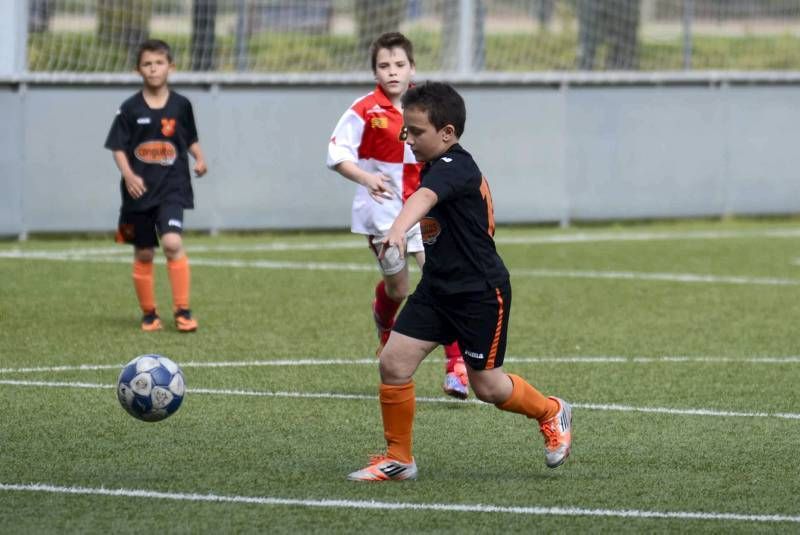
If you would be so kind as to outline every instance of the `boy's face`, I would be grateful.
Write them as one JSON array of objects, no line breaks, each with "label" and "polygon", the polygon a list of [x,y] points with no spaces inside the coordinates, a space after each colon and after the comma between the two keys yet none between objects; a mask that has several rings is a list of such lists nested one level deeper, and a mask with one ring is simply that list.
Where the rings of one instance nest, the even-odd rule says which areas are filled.
[{"label": "boy's face", "polygon": [[457,140],[453,126],[449,124],[439,130],[431,123],[427,111],[418,107],[410,107],[403,111],[406,141],[418,161],[423,162],[432,161],[448,150]]},{"label": "boy's face", "polygon": [[157,89],[166,85],[168,76],[175,64],[170,63],[166,54],[161,52],[151,51],[143,51],[140,60],[138,67],[138,71],[147,87],[151,89]]},{"label": "boy's face", "polygon": [[379,49],[376,56],[376,63],[374,75],[376,80],[388,97],[401,97],[407,90],[411,80],[415,73],[415,68],[409,60],[405,51],[400,47],[395,47],[390,49],[384,48]]}]

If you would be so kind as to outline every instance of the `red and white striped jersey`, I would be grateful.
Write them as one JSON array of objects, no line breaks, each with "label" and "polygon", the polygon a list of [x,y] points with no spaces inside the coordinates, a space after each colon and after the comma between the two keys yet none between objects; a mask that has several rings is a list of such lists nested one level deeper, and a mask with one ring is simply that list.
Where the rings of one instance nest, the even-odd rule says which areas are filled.
[{"label": "red and white striped jersey", "polygon": [[370,235],[385,235],[400,211],[405,200],[419,188],[420,172],[423,164],[418,162],[406,143],[399,139],[403,124],[402,113],[394,107],[379,85],[374,91],[356,100],[342,116],[336,126],[330,139],[327,156],[327,167],[332,168],[344,161],[353,161],[362,169],[371,173],[382,173],[391,178],[391,186],[395,194],[392,199],[385,199],[381,205],[369,196],[368,189],[358,184],[352,206],[351,230],[355,233]]}]

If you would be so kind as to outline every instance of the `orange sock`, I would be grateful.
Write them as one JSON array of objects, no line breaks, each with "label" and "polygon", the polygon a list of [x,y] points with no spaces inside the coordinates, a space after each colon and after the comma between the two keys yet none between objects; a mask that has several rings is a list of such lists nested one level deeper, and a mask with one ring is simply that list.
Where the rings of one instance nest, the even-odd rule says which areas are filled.
[{"label": "orange sock", "polygon": [[511,374],[507,374],[512,381],[513,387],[511,396],[504,402],[496,405],[499,409],[511,412],[522,414],[530,418],[537,419],[540,423],[554,417],[558,410],[558,403],[552,399],[546,397],[523,379],[522,377]]},{"label": "orange sock", "polygon": [[181,309],[189,309],[190,281],[190,269],[188,261],[188,257],[185,255],[176,260],[167,260],[168,273],[171,285],[173,300],[173,307],[174,311]]},{"label": "orange sock", "polygon": [[141,309],[145,314],[156,309],[153,269],[153,262],[144,263],[134,259],[132,276],[134,286]]},{"label": "orange sock", "polygon": [[387,444],[387,456],[403,463],[410,463],[413,457],[411,453],[412,447],[413,424],[415,412],[415,389],[413,381],[407,384],[398,386],[384,384],[380,384],[379,396],[384,429],[384,434]]}]

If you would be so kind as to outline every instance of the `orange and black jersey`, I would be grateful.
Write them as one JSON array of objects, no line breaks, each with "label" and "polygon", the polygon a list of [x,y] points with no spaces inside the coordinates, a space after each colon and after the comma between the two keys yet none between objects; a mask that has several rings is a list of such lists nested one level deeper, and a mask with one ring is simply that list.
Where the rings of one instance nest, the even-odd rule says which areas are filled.
[{"label": "orange and black jersey", "polygon": [[426,256],[421,283],[435,293],[449,294],[498,288],[509,279],[509,274],[502,260],[497,253],[494,242],[494,215],[491,195],[487,182],[471,155],[457,143],[437,159],[426,164],[422,171],[421,186],[433,190],[438,198],[437,203],[421,221],[421,227]]},{"label": "orange and black jersey", "polygon": [[122,212],[136,212],[145,211],[166,202],[178,204],[186,208],[193,208],[193,197],[187,148],[198,141],[195,120],[190,100],[171,90],[166,105],[158,110],[149,107],[140,91],[123,102],[113,122],[105,143],[106,148],[113,151],[120,150],[125,152],[132,170],[144,180],[147,191],[140,199],[133,199],[121,181]]}]

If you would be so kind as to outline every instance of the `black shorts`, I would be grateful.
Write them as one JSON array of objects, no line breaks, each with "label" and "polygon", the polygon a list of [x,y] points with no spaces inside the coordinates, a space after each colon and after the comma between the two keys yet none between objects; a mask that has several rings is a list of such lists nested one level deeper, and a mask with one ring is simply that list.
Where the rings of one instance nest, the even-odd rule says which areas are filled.
[{"label": "black shorts", "polygon": [[138,248],[156,248],[159,244],[159,236],[169,232],[182,233],[183,227],[183,206],[179,204],[164,204],[144,212],[120,213],[118,228],[116,235],[116,242],[131,244]]},{"label": "black shorts", "polygon": [[470,292],[455,294],[433,294],[420,284],[410,297],[396,320],[393,330],[416,339],[447,344],[457,341],[461,349],[465,361],[472,369],[479,370],[501,367],[504,358],[511,301],[511,284],[507,281],[498,288],[475,292]]}]

